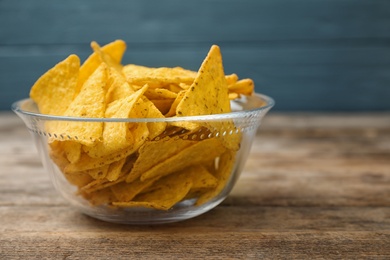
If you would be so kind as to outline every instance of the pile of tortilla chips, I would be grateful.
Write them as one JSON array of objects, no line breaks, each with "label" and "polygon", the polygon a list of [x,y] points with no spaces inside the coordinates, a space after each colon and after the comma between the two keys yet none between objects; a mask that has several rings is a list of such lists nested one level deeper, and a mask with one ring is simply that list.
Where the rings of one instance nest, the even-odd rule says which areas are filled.
[{"label": "pile of tortilla chips", "polygon": [[[151,68],[132,64],[122,65],[121,61],[126,49],[125,42],[118,40],[101,47],[95,42],[91,42],[93,52],[81,66],[79,56],[71,55],[41,76],[31,89],[30,96],[36,103],[41,113],[45,114],[83,118],[96,118],[97,120],[76,121],[69,120],[47,121],[45,126],[48,138],[50,156],[69,182],[78,188],[78,194],[94,205],[106,205],[116,207],[144,207],[165,210],[171,209],[175,204],[187,199],[194,199],[197,206],[201,205],[218,195],[223,189],[228,181],[233,170],[235,158],[240,145],[241,133],[234,125],[232,121],[164,121],[163,118],[179,118],[185,116],[207,115],[231,112],[230,100],[245,95],[251,95],[255,86],[251,79],[238,79],[237,74],[225,75],[219,46],[212,46],[198,72],[187,70],[179,67],[171,68]],[[138,122],[128,122],[117,120],[98,120],[100,118],[153,118],[158,120]]]}]

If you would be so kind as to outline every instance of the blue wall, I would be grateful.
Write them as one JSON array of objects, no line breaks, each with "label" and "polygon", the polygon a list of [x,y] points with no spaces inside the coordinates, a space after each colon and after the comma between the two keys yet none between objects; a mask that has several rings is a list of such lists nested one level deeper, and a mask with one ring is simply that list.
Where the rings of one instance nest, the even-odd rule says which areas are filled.
[{"label": "blue wall", "polygon": [[278,103],[274,110],[285,111],[367,111],[390,110],[390,0],[199,0],[195,1],[167,0],[163,1],[153,0],[80,1],[76,0],[60,1],[38,0],[0,0],[0,110],[8,110],[13,101],[27,96],[31,86],[40,75],[71,53],[78,54],[83,60],[90,53],[89,42],[96,39],[102,45],[115,39],[124,39],[129,46],[123,63],[135,63],[150,66],[180,66],[195,70],[199,67],[211,44],[219,44],[222,50],[226,74],[236,72],[241,78],[249,77],[254,79],[257,91],[273,96]]}]

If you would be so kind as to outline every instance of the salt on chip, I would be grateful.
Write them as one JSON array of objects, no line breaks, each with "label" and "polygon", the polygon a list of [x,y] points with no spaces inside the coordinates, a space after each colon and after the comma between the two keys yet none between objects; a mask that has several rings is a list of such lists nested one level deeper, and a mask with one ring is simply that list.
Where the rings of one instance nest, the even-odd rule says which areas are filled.
[{"label": "salt on chip", "polygon": [[74,98],[76,91],[79,74],[80,61],[77,55],[71,55],[64,60],[60,62],[40,77],[35,83],[31,89],[30,93],[30,97],[34,100],[38,107],[40,112],[44,114],[57,115],[63,115]]},{"label": "salt on chip", "polygon": [[177,171],[181,170],[189,166],[193,165],[197,165],[215,158],[225,151],[225,148],[222,144],[220,140],[215,138],[211,138],[199,142],[184,149],[178,153],[161,162],[150,169],[142,173],[141,177],[140,177],[142,181],[158,176],[165,176]]}]

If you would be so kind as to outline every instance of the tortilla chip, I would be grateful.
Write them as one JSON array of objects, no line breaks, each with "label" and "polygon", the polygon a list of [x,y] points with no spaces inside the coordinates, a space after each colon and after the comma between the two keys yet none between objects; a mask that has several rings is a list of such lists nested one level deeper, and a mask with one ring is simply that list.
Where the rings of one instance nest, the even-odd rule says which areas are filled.
[{"label": "tortilla chip", "polygon": [[138,156],[136,160],[132,169],[126,179],[126,182],[131,182],[139,178],[144,172],[174,156],[175,154],[179,153],[184,149],[196,143],[193,141],[185,140],[178,138],[169,138],[169,137],[161,140],[148,142],[141,146],[138,152]]},{"label": "tortilla chip", "polygon": [[[102,65],[97,69],[85,83],[80,92],[69,106],[63,115],[66,116],[78,117],[97,118],[104,118],[105,107],[106,81],[107,80],[106,67]],[[51,139],[57,139],[56,135],[60,134],[68,137],[68,138],[87,146],[90,146],[94,144],[102,137],[103,127],[103,122],[60,121],[58,121],[55,125],[56,130],[53,128],[50,130],[57,134]],[[58,138],[59,140],[63,140],[63,138]]]},{"label": "tortilla chip", "polygon": [[80,59],[75,55],[71,55],[48,71],[37,80],[31,89],[30,96],[38,106],[40,113],[54,115],[63,115],[73,100],[76,94],[77,82],[79,75]]},{"label": "tortilla chip", "polygon": [[[98,54],[94,52],[87,59],[80,68],[80,71],[77,89],[81,89],[86,81],[100,65],[102,61]],[[102,47],[101,50],[112,58],[112,60],[119,64],[120,64],[124,53],[126,49],[126,43],[121,40],[117,40]]]},{"label": "tortilla chip", "polygon": [[[123,122],[104,122],[104,127],[101,140],[97,142],[92,146],[85,146],[84,150],[90,157],[95,158],[102,158],[110,154],[123,149],[136,145],[135,141],[134,141],[136,137],[133,135],[137,132],[129,132],[129,123]],[[105,118],[128,118],[132,112],[136,102],[140,99],[147,88],[147,85],[145,87],[135,92],[131,95],[125,98],[116,101],[111,103],[107,108],[105,112]]]},{"label": "tortilla chip", "polygon": [[144,193],[140,194],[131,201],[127,202],[114,202],[113,205],[120,207],[145,207],[162,210],[167,210],[171,209],[174,205],[182,200],[187,195],[191,188],[192,184],[191,180],[186,177],[185,174],[179,174],[177,175],[171,175],[161,179],[154,183],[155,188],[152,192]]},{"label": "tortilla chip", "polygon": [[218,180],[218,182],[217,186],[213,189],[201,195],[198,199],[196,203],[198,206],[203,204],[215,197],[222,192],[229,180],[234,170],[236,151],[226,150],[221,156],[219,160],[219,165],[215,176]]},{"label": "tortilla chip", "polygon": [[142,173],[141,178],[142,181],[158,176],[165,176],[177,171],[179,171],[189,166],[193,165],[197,165],[215,158],[225,151],[225,148],[218,139],[212,138],[201,141],[184,149],[178,153],[174,155],[154,166],[150,169]]}]

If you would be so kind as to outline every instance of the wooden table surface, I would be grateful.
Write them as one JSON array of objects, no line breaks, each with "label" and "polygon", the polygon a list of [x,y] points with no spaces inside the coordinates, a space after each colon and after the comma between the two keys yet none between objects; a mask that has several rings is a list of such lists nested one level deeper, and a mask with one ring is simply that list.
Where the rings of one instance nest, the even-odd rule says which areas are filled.
[{"label": "wooden table surface", "polygon": [[390,113],[364,114],[271,114],[267,115],[257,135],[243,173],[232,193],[220,206],[205,214],[186,221],[164,225],[146,226],[129,226],[102,222],[79,213],[69,206],[54,190],[47,175],[44,171],[31,138],[21,120],[12,114],[3,112],[0,117],[0,259],[118,259],[122,258],[151,259],[203,259],[207,257],[214,259],[267,259],[359,258],[390,259]]}]

